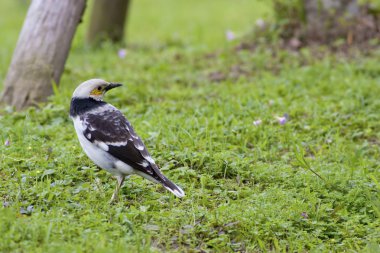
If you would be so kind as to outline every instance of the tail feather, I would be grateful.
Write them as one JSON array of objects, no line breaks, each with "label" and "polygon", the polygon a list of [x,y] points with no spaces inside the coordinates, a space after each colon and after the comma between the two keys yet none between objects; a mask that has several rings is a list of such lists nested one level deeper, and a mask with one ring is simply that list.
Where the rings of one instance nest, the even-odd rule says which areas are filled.
[{"label": "tail feather", "polygon": [[145,173],[138,171],[136,171],[136,174],[138,174],[143,177],[153,182],[158,183],[159,183],[164,186],[167,190],[171,192],[176,196],[180,198],[184,197],[185,195],[185,193],[181,188],[164,176],[158,168],[154,168],[154,175],[149,175]]},{"label": "tail feather", "polygon": [[160,182],[165,188],[171,192],[176,196],[180,198],[184,197],[185,195],[184,191],[178,186],[172,182],[163,175],[161,174],[162,175],[161,179],[162,179]]}]

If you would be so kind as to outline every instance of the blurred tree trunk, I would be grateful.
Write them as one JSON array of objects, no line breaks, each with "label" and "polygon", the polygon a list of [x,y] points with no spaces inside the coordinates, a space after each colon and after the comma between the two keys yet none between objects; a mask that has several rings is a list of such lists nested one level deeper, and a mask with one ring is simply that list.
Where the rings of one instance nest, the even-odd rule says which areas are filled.
[{"label": "blurred tree trunk", "polygon": [[85,8],[86,0],[32,0],[18,40],[7,75],[4,85],[4,91],[1,98],[1,101],[16,107],[18,110],[45,100],[48,96],[52,94],[52,82],[59,83],[77,25],[80,21]]},{"label": "blurred tree trunk", "polygon": [[306,25],[306,29],[310,39],[326,40],[330,37],[334,38],[340,37],[353,36],[349,34],[352,26],[356,22],[360,15],[360,9],[357,0],[305,0]]},{"label": "blurred tree trunk", "polygon": [[281,27],[281,33],[280,35],[283,40],[285,46],[294,49],[298,49],[303,46],[310,45],[327,45],[334,49],[347,49],[353,45],[365,47],[369,50],[373,46],[370,46],[372,39],[380,39],[380,4],[374,0],[370,1],[352,0],[295,0],[291,1],[279,0],[273,0],[274,4],[274,13],[277,24]]},{"label": "blurred tree trunk", "polygon": [[89,29],[87,35],[87,42],[92,43],[97,43],[109,39],[114,42],[122,42],[124,33],[124,28],[130,3],[130,0],[95,0],[92,11]]}]

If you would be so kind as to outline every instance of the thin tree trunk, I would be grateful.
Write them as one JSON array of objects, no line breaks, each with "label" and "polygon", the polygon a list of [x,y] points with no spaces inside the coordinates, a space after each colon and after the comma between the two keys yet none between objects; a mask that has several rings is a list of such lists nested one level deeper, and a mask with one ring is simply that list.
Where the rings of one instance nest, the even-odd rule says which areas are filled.
[{"label": "thin tree trunk", "polygon": [[120,42],[123,40],[124,30],[125,25],[130,2],[130,0],[95,0],[92,11],[89,29],[87,35],[87,42],[92,43],[97,43],[101,41],[109,39],[114,42]]},{"label": "thin tree trunk", "polygon": [[4,85],[4,91],[1,98],[2,101],[19,109],[32,105],[45,100],[48,96],[52,94],[52,82],[59,83],[77,25],[80,21],[85,8],[86,0],[32,0],[18,40],[7,75]]}]

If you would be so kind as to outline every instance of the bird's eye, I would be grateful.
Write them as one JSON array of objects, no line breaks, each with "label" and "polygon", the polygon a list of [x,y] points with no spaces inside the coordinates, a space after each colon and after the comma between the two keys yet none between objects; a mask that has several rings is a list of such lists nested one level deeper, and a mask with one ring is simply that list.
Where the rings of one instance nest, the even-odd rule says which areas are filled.
[{"label": "bird's eye", "polygon": [[102,89],[100,85],[97,89],[99,91],[103,90]]}]

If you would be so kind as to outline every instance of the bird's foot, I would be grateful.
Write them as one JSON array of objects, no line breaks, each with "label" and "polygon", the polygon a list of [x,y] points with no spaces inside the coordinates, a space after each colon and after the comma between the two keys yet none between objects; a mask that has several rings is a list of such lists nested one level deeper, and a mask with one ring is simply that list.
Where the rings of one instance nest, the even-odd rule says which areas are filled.
[{"label": "bird's foot", "polygon": [[118,195],[119,194],[113,194],[111,199],[109,203],[110,204],[114,204],[118,203],[119,200]]}]

